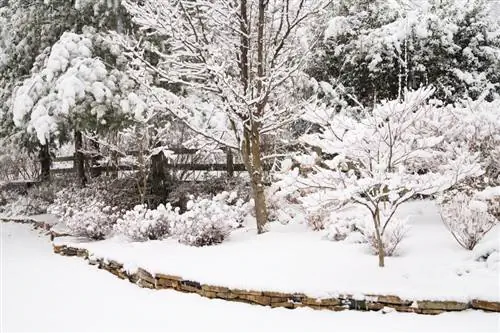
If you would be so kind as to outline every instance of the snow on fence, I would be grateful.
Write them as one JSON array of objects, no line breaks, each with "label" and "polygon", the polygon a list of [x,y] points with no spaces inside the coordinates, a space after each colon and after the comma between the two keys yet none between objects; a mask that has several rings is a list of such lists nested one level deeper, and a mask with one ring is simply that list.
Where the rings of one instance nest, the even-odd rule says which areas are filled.
[{"label": "snow on fence", "polygon": [[[235,163],[235,159],[231,149],[221,149],[225,154],[225,163],[203,163],[193,162],[187,163],[183,162],[179,163],[173,159],[165,158],[161,159],[161,167],[167,170],[195,171],[218,172],[226,172],[229,177],[233,176],[235,172],[242,172],[246,170],[244,163]],[[74,155],[55,157],[52,162],[59,163],[72,162],[73,166],[55,167],[51,167],[51,173],[56,175],[59,174],[78,173],[78,161],[81,157],[85,163],[89,161],[95,164],[89,168],[92,174],[101,174],[102,172],[135,171],[140,169],[139,165],[121,163],[117,165],[100,165],[97,158],[93,156],[74,153]],[[197,149],[181,148],[168,148],[177,156],[195,156],[201,151]],[[140,153],[136,151],[128,151],[127,156],[136,156]]]}]

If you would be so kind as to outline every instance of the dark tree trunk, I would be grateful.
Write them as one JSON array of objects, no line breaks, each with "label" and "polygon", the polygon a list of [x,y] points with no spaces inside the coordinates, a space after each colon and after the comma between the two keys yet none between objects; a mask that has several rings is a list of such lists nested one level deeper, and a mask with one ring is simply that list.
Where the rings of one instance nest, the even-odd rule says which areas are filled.
[{"label": "dark tree trunk", "polygon": [[77,173],[78,179],[79,183],[80,181],[81,186],[85,186],[87,182],[87,178],[85,174],[84,161],[84,155],[82,152],[83,144],[83,140],[81,131],[77,130],[75,130],[74,138],[75,142],[75,154],[74,167]]},{"label": "dark tree trunk", "polygon": [[48,181],[50,181],[50,175],[51,159],[48,142],[47,144],[43,145],[40,146],[39,158],[40,162],[41,168],[40,180],[43,182]]}]

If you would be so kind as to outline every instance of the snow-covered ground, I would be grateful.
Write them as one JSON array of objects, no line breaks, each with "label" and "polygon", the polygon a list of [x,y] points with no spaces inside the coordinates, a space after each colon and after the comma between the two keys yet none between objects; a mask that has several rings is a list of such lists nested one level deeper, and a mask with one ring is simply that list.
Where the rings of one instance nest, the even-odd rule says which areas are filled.
[{"label": "snow-covered ground", "polygon": [[[129,242],[117,237],[103,241],[75,244],[102,258],[112,259],[124,264],[126,269],[133,272],[138,266],[154,273],[161,273],[181,276],[185,279],[232,288],[270,291],[301,292],[313,297],[335,297],[339,294],[352,294],[358,297],[369,294],[395,295],[412,300],[453,300],[466,302],[476,298],[493,301],[500,301],[499,270],[500,260],[496,254],[487,261],[476,261],[478,253],[465,250],[459,246],[440,220],[439,213],[433,201],[416,201],[405,204],[401,209],[400,214],[409,216],[410,229],[407,238],[402,243],[399,256],[387,258],[385,268],[378,267],[376,258],[364,244],[351,243],[347,241],[335,242],[324,239],[324,233],[308,231],[305,225],[296,223],[285,225],[273,223],[270,232],[257,236],[255,230],[245,228],[234,231],[229,240],[220,245],[200,248],[180,244],[174,239],[144,242]],[[483,244],[499,250],[500,228],[496,227],[485,237]],[[57,243],[70,244],[79,240],[70,237],[56,239]],[[482,243],[477,248],[484,247]]]},{"label": "snow-covered ground", "polygon": [[287,310],[207,299],[191,294],[184,294],[173,291],[141,289],[106,272],[90,266],[78,258],[70,258],[54,255],[49,241],[26,224],[0,223],[1,235],[1,331],[194,331],[393,331],[447,331],[451,332],[468,331],[498,331],[500,327],[498,314],[475,311],[469,311],[430,316],[402,313],[390,313],[346,311],[342,312],[319,311],[308,309]]}]

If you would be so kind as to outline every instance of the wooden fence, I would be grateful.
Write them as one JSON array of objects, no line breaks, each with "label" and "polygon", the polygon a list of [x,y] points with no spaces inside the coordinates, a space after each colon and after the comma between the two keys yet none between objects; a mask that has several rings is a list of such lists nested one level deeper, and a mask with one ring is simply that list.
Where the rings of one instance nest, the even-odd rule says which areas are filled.
[{"label": "wooden fence", "polygon": [[[228,176],[232,177],[235,172],[241,172],[246,170],[244,163],[234,163],[234,157],[232,151],[229,149],[222,149],[226,155],[225,159],[225,163],[196,163],[198,162],[187,163],[183,162],[179,163],[172,159],[166,158],[162,159],[162,168],[170,170],[195,171],[212,171],[227,172]],[[51,167],[51,174],[55,175],[59,174],[78,173],[78,167],[77,162],[80,157],[76,153],[73,155],[56,157],[51,161],[56,162],[74,162],[72,167]],[[118,165],[95,165],[90,168],[93,173],[124,171],[134,171],[139,170],[139,166],[137,165],[124,164],[118,163]],[[175,155],[196,155],[199,151],[198,149],[178,148],[172,148],[167,150],[173,151]],[[85,161],[99,161],[94,157],[85,155],[81,157]],[[135,151],[129,151],[126,156],[138,156],[139,152]]]}]

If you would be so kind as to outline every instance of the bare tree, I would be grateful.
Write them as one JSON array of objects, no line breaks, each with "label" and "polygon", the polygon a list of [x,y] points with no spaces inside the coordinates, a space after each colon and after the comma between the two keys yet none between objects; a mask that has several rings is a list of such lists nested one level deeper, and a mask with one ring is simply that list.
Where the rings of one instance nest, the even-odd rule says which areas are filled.
[{"label": "bare tree", "polygon": [[250,176],[254,200],[258,232],[263,233],[268,217],[264,188],[261,141],[264,134],[275,133],[298,118],[304,102],[298,92],[307,80],[301,70],[306,62],[309,51],[315,43],[316,29],[320,27],[319,17],[330,1],[316,0],[250,0],[230,1],[178,0],[174,1],[158,0],[145,0],[139,4],[132,0],[125,0],[124,4],[136,23],[163,37],[169,46],[169,53],[157,51],[157,64],[149,62],[140,43],[133,46],[125,43],[131,57],[142,60],[162,81],[173,84],[181,84],[186,92],[185,96],[171,94],[152,87],[151,91],[158,96],[158,108],[169,111],[202,137],[239,151]]}]

